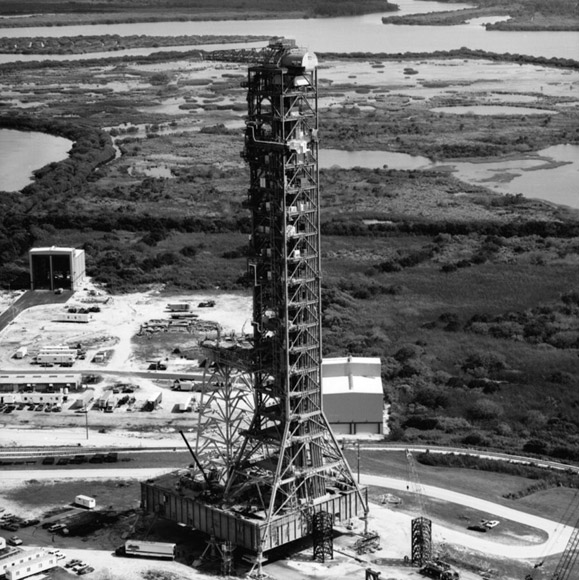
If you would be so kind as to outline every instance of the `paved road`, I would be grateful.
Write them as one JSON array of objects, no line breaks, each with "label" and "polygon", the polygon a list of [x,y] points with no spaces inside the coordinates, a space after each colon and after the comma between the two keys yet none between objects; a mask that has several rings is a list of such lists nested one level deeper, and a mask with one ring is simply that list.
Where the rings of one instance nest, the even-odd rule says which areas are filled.
[{"label": "paved road", "polygon": [[361,445],[359,449],[364,450],[391,452],[393,451],[397,452],[409,450],[415,453],[422,453],[426,452],[444,454],[458,454],[474,456],[485,459],[497,460],[536,466],[579,474],[579,466],[555,461],[541,459],[520,455],[513,455],[501,452],[489,451],[483,451],[474,449],[455,447],[431,446],[388,444],[379,444],[375,445]]},{"label": "paved road", "polygon": [[[437,540],[471,547],[490,555],[520,560],[527,559],[534,559],[563,552],[574,528],[551,520],[520,511],[475,497],[441,488],[422,484],[423,495],[433,498],[470,507],[495,516],[530,526],[544,531],[550,538],[542,544],[515,544],[489,540],[478,537],[473,540],[473,535],[455,530],[445,529],[440,532],[440,536]],[[361,483],[365,485],[369,485],[402,491],[407,491],[408,481],[392,478],[362,474]]]},{"label": "paved road", "polygon": [[[535,559],[561,553],[564,549],[574,528],[547,519],[523,512],[471,496],[424,484],[421,489],[426,496],[476,509],[500,518],[506,519],[542,530],[549,536],[548,540],[541,544],[532,544],[514,541],[506,543],[499,538],[495,541],[470,534],[455,529],[445,528],[443,523],[436,523],[436,543],[445,542],[469,547],[493,556],[505,557],[516,560]],[[34,480],[63,480],[128,479],[147,480],[175,470],[175,467],[150,468],[112,468],[54,470],[50,469],[34,471]],[[407,491],[407,480],[363,474],[361,483],[393,490]],[[2,479],[8,487],[30,478],[32,471],[7,471],[2,473]]]},{"label": "paved road", "polygon": [[65,368],[53,367],[48,368],[42,367],[38,367],[33,369],[1,368],[0,372],[5,373],[18,373],[18,375],[50,375],[65,374],[70,375],[71,373],[110,376],[133,377],[145,378],[155,380],[163,379],[170,380],[180,379],[193,380],[202,380],[204,373],[203,369],[187,372],[163,371],[147,371],[149,370],[137,371],[132,370],[128,371],[105,369],[96,369],[93,367],[74,366]]},{"label": "paved road", "polygon": [[70,298],[73,292],[65,291],[59,295],[47,290],[45,291],[40,290],[38,291],[27,291],[7,309],[4,313],[0,314],[0,332],[7,326],[23,311],[29,308],[40,305],[66,303]]}]

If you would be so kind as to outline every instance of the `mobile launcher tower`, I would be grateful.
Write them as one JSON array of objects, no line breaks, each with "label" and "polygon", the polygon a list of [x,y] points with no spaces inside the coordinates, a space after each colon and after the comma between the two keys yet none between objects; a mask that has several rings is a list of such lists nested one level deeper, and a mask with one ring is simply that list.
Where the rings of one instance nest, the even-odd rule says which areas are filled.
[{"label": "mobile launcher tower", "polygon": [[142,502],[145,510],[199,529],[213,537],[213,545],[230,554],[233,545],[253,552],[259,571],[266,551],[312,534],[316,558],[332,557],[331,525],[367,513],[367,498],[358,486],[323,413],[321,385],[321,297],[317,85],[317,56],[277,38],[250,64],[246,83],[248,107],[243,157],[249,165],[250,177],[247,205],[253,214],[248,273],[253,284],[253,335],[201,342],[212,374],[206,381],[193,467],[142,484]]}]

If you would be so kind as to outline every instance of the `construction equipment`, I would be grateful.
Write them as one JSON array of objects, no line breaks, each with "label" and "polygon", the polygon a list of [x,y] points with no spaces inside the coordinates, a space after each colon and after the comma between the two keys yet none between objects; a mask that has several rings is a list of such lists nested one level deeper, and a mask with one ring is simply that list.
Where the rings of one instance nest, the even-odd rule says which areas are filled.
[{"label": "construction equipment", "polygon": [[365,533],[358,539],[354,545],[355,550],[358,555],[362,555],[368,553],[368,552],[372,553],[381,549],[380,541],[380,537],[378,533],[374,531],[370,531]]},{"label": "construction equipment", "polygon": [[450,565],[441,560],[435,560],[427,563],[420,569],[420,573],[423,575],[440,580],[458,580],[460,576],[458,572],[452,569]]}]

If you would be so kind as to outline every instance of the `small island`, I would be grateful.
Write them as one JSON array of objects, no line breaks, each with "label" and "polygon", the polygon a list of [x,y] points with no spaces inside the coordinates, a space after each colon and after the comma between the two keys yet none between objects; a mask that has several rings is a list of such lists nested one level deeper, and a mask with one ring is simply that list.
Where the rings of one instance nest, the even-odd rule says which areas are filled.
[{"label": "small island", "polygon": [[500,0],[475,0],[475,7],[457,10],[452,10],[452,4],[459,0],[440,0],[448,2],[449,6],[448,11],[400,16],[389,16],[381,18],[384,24],[404,25],[445,26],[464,24],[473,18],[504,16],[504,20],[484,24],[487,30],[520,31],[579,31],[579,14],[576,3],[566,0],[519,0],[514,3],[506,4]]}]

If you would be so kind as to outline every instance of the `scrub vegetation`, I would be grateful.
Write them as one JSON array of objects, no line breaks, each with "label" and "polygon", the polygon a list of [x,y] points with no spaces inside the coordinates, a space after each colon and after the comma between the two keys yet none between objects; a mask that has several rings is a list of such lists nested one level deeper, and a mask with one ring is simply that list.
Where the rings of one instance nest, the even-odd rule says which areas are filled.
[{"label": "scrub vegetation", "polygon": [[[481,186],[461,182],[448,171],[404,171],[389,169],[321,169],[324,354],[378,356],[382,359],[385,394],[390,405],[389,438],[397,441],[504,449],[575,461],[579,445],[579,244],[578,212],[517,195],[499,196]],[[0,105],[1,127],[57,133],[76,142],[68,160],[39,169],[34,183],[18,193],[0,194],[0,285],[28,287],[27,250],[32,246],[57,245],[85,248],[89,275],[115,293],[163,282],[167,289],[247,289],[246,247],[251,216],[243,206],[249,180],[247,167],[238,155],[243,147],[244,73],[235,63],[212,64],[174,54],[146,59],[53,63],[2,66],[3,82],[30,111],[25,115],[7,98]],[[552,144],[578,143],[576,107],[564,106],[573,99],[533,93],[532,105],[558,114],[480,117],[473,115],[450,117],[431,111],[437,105],[484,103],[487,96],[449,83],[432,99],[409,98],[383,85],[321,82],[320,98],[338,102],[323,110],[321,138],[324,148],[380,149],[462,159],[529,151]],[[377,56],[370,63],[381,66]]]}]

